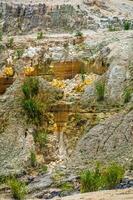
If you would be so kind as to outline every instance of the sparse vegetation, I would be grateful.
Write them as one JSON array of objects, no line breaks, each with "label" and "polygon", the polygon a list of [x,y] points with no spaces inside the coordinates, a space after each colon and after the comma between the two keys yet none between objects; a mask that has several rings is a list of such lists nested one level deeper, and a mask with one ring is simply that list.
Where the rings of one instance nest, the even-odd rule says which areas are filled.
[{"label": "sparse vegetation", "polygon": [[0,42],[0,51],[1,53],[4,48],[4,44],[3,46],[2,42]]},{"label": "sparse vegetation", "polygon": [[3,37],[3,33],[4,32],[0,31],[0,41],[2,41]]},{"label": "sparse vegetation", "polygon": [[114,27],[111,23],[108,27],[108,29],[110,32],[117,31],[116,27]]},{"label": "sparse vegetation", "polygon": [[30,77],[25,80],[23,85],[22,86],[22,90],[25,97],[27,99],[31,98],[38,94],[39,90],[39,84],[38,79]]},{"label": "sparse vegetation", "polygon": [[92,171],[88,170],[83,172],[81,175],[80,180],[81,178],[81,191],[82,193],[87,192],[95,191],[99,190],[99,189],[104,187],[104,183],[103,178],[101,175],[100,169],[98,165],[94,171]]},{"label": "sparse vegetation", "polygon": [[105,188],[109,189],[113,189],[116,185],[120,183],[123,178],[125,171],[123,167],[115,163],[112,164],[106,168],[105,173]]},{"label": "sparse vegetation", "polygon": [[81,192],[87,192],[96,191],[102,189],[112,189],[116,187],[121,181],[123,179],[124,173],[125,171],[123,167],[115,163],[114,163],[109,166],[105,168],[100,167],[98,164],[94,171],[89,171],[91,170],[84,171],[81,175],[80,180],[81,178]]},{"label": "sparse vegetation", "polygon": [[98,81],[97,83],[96,81],[95,88],[97,97],[97,101],[103,101],[104,100],[105,90],[105,82],[103,81]]},{"label": "sparse vegetation", "polygon": [[37,124],[41,123],[42,111],[42,104],[36,97],[37,93],[38,95],[39,87],[39,83],[37,79],[33,78],[27,78],[22,86],[22,90],[24,95],[24,99],[22,101],[22,106],[24,110],[25,110],[27,115],[30,120],[36,124]]},{"label": "sparse vegetation", "polygon": [[36,124],[42,123],[41,122],[42,110],[42,106],[40,102],[37,102],[35,98],[30,98],[32,99],[24,99],[22,102],[22,106],[24,110],[25,110],[27,115],[30,120]]},{"label": "sparse vegetation", "polygon": [[16,200],[21,200],[25,199],[25,197],[27,193],[27,188],[25,183],[20,181],[15,178],[11,178],[13,179],[8,180],[8,185],[10,186],[13,198],[18,199]]},{"label": "sparse vegetation", "polygon": [[34,151],[31,151],[30,157],[30,161],[31,167],[36,167],[37,164],[36,155]]},{"label": "sparse vegetation", "polygon": [[83,37],[83,33],[81,31],[77,31],[75,34],[75,37]]},{"label": "sparse vegetation", "polygon": [[132,92],[131,88],[126,88],[124,91],[123,95],[124,99],[124,103],[128,103],[130,101],[133,90]]},{"label": "sparse vegetation", "polygon": [[15,53],[15,54],[18,60],[19,59],[22,57],[24,50],[22,49],[17,49]]},{"label": "sparse vegetation", "polygon": [[38,40],[43,39],[43,36],[44,38],[43,32],[38,32],[37,34],[37,38]]},{"label": "sparse vegetation", "polygon": [[42,165],[44,166],[40,166],[39,169],[39,173],[44,174],[47,172],[48,168],[46,165]]},{"label": "sparse vegetation", "polygon": [[82,66],[80,67],[80,71],[82,82],[86,81],[85,80],[85,71],[84,66]]},{"label": "sparse vegetation", "polygon": [[124,21],[123,26],[124,26],[124,30],[129,30],[131,26],[131,22],[129,21]]},{"label": "sparse vegetation", "polygon": [[73,184],[69,182],[64,182],[66,183],[62,183],[59,187],[62,191],[63,192],[68,191],[72,191],[74,187],[73,188]]},{"label": "sparse vegetation", "polygon": [[8,48],[12,48],[14,43],[14,37],[13,39],[12,37],[8,39],[7,46]]},{"label": "sparse vegetation", "polygon": [[46,130],[40,130],[36,132],[34,136],[34,139],[35,143],[39,144],[39,146],[41,149],[45,147],[46,147],[47,141],[47,134]]}]

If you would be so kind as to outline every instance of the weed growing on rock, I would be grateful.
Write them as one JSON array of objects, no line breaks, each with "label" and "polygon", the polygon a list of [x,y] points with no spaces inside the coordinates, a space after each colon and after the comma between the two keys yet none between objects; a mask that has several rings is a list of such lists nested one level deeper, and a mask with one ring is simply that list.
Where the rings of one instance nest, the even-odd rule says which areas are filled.
[{"label": "weed growing on rock", "polygon": [[22,86],[22,90],[24,95],[24,99],[22,101],[22,106],[24,110],[25,110],[28,117],[30,119],[36,124],[39,124],[41,122],[42,114],[42,105],[40,101],[35,98],[39,91],[39,83],[37,79],[33,78],[27,78]]},{"label": "weed growing on rock", "polygon": [[22,57],[24,50],[22,49],[17,49],[15,53],[17,59],[20,59]]},{"label": "weed growing on rock", "polygon": [[113,189],[116,185],[120,183],[123,178],[125,171],[123,167],[115,163],[112,164],[106,168],[105,173],[105,187],[108,189]]},{"label": "weed growing on rock", "polygon": [[117,31],[117,29],[115,27],[110,24],[108,27],[108,30],[111,32]]},{"label": "weed growing on rock", "polygon": [[41,149],[45,147],[46,147],[47,141],[48,140],[47,137],[47,132],[44,130],[39,130],[39,132],[38,130],[34,136],[34,140],[36,144],[37,143]]},{"label": "weed growing on rock", "polygon": [[31,99],[24,99],[22,102],[22,106],[24,110],[25,110],[28,117],[30,119],[36,124],[39,124],[41,122],[42,110],[41,104],[39,102],[35,102],[37,101],[33,98]]},{"label": "weed growing on rock", "polygon": [[95,88],[97,97],[97,101],[103,101],[104,100],[105,90],[105,82],[103,81],[99,81],[95,84]]},{"label": "weed growing on rock", "polygon": [[126,88],[124,91],[123,95],[124,97],[124,103],[128,103],[130,101],[132,94],[133,91],[129,88]]},{"label": "weed growing on rock", "polygon": [[25,197],[27,193],[27,189],[26,184],[20,181],[15,178],[12,178],[12,179],[8,181],[8,184],[10,187],[13,197],[14,198],[18,200],[23,200]]},{"label": "weed growing on rock", "polygon": [[80,69],[80,73],[82,82],[86,81],[85,80],[85,71],[84,66],[81,66]]},{"label": "weed growing on rock", "polygon": [[1,30],[0,32],[0,40],[1,42],[3,38],[3,34]]},{"label": "weed growing on rock", "polygon": [[4,46],[0,41],[0,51],[1,53],[4,49]]},{"label": "weed growing on rock", "polygon": [[124,21],[123,27],[124,25],[124,30],[129,30],[131,26],[131,22],[127,21]]},{"label": "weed growing on rock", "polygon": [[97,168],[93,171],[88,170],[83,172],[81,175],[80,180],[81,178],[81,191],[82,193],[86,192],[97,191],[101,186],[103,189],[103,186],[101,174],[99,167],[95,167]]},{"label": "weed growing on rock", "polygon": [[14,43],[14,37],[13,39],[12,37],[8,39],[7,46],[8,48],[12,48]]},{"label": "weed growing on rock", "polygon": [[43,32],[38,32],[37,34],[37,38],[38,40],[43,39]]},{"label": "weed growing on rock", "polygon": [[83,37],[83,33],[81,31],[77,31],[75,34],[75,37]]},{"label": "weed growing on rock", "polygon": [[64,182],[66,183],[62,183],[59,187],[62,191],[63,192],[72,191],[73,189],[73,184],[69,182]]},{"label": "weed growing on rock", "polygon": [[22,90],[25,97],[27,99],[31,98],[38,94],[39,90],[39,84],[38,79],[30,77],[31,78],[27,78],[22,86]]},{"label": "weed growing on rock", "polygon": [[82,172],[81,177],[80,175],[81,185],[81,192],[87,192],[96,191],[102,189],[112,189],[116,187],[121,181],[123,178],[125,171],[123,167],[115,163],[114,163],[109,166],[105,168],[100,167],[98,164],[94,171],[87,170],[87,171]]},{"label": "weed growing on rock", "polygon": [[37,164],[36,155],[34,151],[31,151],[30,156],[30,161],[31,167],[36,167]]}]

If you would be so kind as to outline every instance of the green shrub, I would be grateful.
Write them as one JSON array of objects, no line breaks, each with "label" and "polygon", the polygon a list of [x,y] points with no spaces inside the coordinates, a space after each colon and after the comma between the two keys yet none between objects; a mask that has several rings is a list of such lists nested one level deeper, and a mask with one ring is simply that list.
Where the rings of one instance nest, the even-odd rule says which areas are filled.
[{"label": "green shrub", "polygon": [[116,31],[118,30],[113,26],[111,24],[108,26],[108,30],[111,32]]},{"label": "green shrub", "polygon": [[41,130],[35,133],[37,134],[34,135],[34,139],[35,143],[38,143],[40,147],[40,148],[44,148],[46,146],[47,142],[47,132],[45,130]]},{"label": "green shrub", "polygon": [[44,166],[40,166],[39,169],[39,173],[44,174],[47,172],[48,168],[46,165],[42,165]]},{"label": "green shrub", "polygon": [[82,82],[86,81],[85,80],[85,71],[84,66],[81,66],[80,69],[80,73]]},{"label": "green shrub", "polygon": [[123,94],[124,98],[124,103],[128,103],[130,101],[132,93],[132,90],[130,88],[126,88]]},{"label": "green shrub", "polygon": [[59,187],[63,192],[68,191],[72,191],[74,189],[73,184],[69,182],[64,182],[66,183],[62,183]]},{"label": "green shrub", "polygon": [[32,167],[36,167],[37,163],[36,156],[34,151],[31,151],[30,158],[30,163]]},{"label": "green shrub", "polygon": [[22,57],[24,50],[22,49],[17,49],[15,53],[15,54],[18,60],[19,59]]},{"label": "green shrub", "polygon": [[83,37],[83,33],[81,31],[77,31],[75,34],[75,37]]},{"label": "green shrub", "polygon": [[85,171],[82,173],[80,178],[81,182],[81,191],[82,193],[85,192],[97,191],[98,189],[103,187],[103,184],[101,174],[99,166],[93,171],[91,171],[89,170]]},{"label": "green shrub", "polygon": [[37,34],[37,38],[38,40],[43,39],[43,32],[38,32]]},{"label": "green shrub", "polygon": [[107,167],[105,174],[106,176],[106,188],[109,189],[113,189],[116,185],[120,183],[123,178],[125,171],[123,167],[115,163]]},{"label": "green shrub", "polygon": [[81,192],[87,192],[96,191],[102,189],[112,189],[116,187],[121,181],[123,179],[125,170],[124,169],[123,167],[115,163],[105,168],[101,168],[100,166],[97,166],[95,170],[93,171],[88,170],[83,172],[82,173],[80,177],[81,185]]},{"label": "green shrub", "polygon": [[33,98],[31,99],[24,99],[22,102],[22,106],[24,110],[25,110],[28,117],[30,119],[35,123],[37,124],[41,122],[42,110],[41,104],[38,103],[40,102],[35,102],[37,101]]},{"label": "green shrub", "polygon": [[12,179],[8,181],[9,186],[10,186],[13,197],[14,198],[18,200],[23,200],[25,197],[27,193],[27,188],[25,184],[25,183],[22,182],[14,178],[12,178]]},{"label": "green shrub", "polygon": [[0,177],[0,184],[2,184],[6,182],[7,178],[6,176],[2,175]]},{"label": "green shrub", "polygon": [[8,48],[12,48],[14,43],[14,37],[13,39],[12,37],[8,39],[7,46]]},{"label": "green shrub", "polygon": [[1,30],[0,32],[0,40],[1,42],[3,38],[3,34]]},{"label": "green shrub", "polygon": [[38,79],[30,77],[31,78],[27,78],[22,86],[22,88],[23,94],[24,94],[26,99],[32,98],[33,97],[38,94],[39,90],[39,84]]},{"label": "green shrub", "polygon": [[131,22],[127,21],[124,21],[124,25],[123,23],[124,27],[124,30],[129,30],[131,26]]},{"label": "green shrub", "polygon": [[103,81],[98,81],[95,86],[95,88],[98,102],[99,101],[103,101],[104,100],[105,90],[105,82]]},{"label": "green shrub", "polygon": [[4,46],[0,41],[0,51],[1,53],[4,49]]}]

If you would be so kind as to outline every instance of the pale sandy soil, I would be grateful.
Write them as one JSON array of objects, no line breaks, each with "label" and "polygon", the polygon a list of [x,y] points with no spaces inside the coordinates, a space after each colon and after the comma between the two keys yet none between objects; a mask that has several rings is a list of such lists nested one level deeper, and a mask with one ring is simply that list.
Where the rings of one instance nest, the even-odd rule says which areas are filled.
[{"label": "pale sandy soil", "polygon": [[133,189],[125,189],[123,190],[118,190],[106,191],[94,192],[82,194],[70,196],[62,198],[57,198],[57,197],[52,200],[133,200]]}]

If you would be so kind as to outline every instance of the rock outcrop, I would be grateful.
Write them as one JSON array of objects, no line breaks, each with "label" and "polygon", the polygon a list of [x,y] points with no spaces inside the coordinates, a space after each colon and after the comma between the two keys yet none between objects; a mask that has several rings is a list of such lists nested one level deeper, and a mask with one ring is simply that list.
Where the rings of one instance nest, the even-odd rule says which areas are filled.
[{"label": "rock outcrop", "polygon": [[127,166],[132,162],[133,156],[133,124],[133,111],[128,112],[130,113],[123,113],[117,114],[110,118],[106,120],[102,123],[98,125],[93,127],[91,130],[86,131],[82,138],[80,139],[78,144],[77,145],[75,152],[72,156],[72,161],[68,163],[76,168],[75,169],[79,168],[80,169],[88,167],[94,167],[97,161],[107,164],[110,162],[118,162]]},{"label": "rock outcrop", "polygon": [[[30,32],[34,30],[38,30],[38,31],[42,29],[49,32],[61,32],[59,31],[67,32],[71,32],[76,30],[87,29],[95,30],[103,28],[107,28],[110,26],[114,27],[118,29],[123,29],[123,24],[126,19],[132,21],[132,6],[133,8],[132,1],[129,6],[126,2],[125,4],[125,8],[121,2],[117,5],[117,10],[114,6],[113,0],[111,2],[109,1],[106,2],[102,0],[95,1],[91,0],[87,1],[75,1],[75,2],[71,0],[66,2],[65,0],[55,2],[54,4],[51,0],[43,1],[39,1],[28,2],[27,0],[22,3],[21,1],[6,1],[1,0],[0,3],[1,22],[3,27],[3,31],[7,33],[11,32],[15,34],[18,33],[23,33]],[[125,17],[126,13],[125,14],[126,6],[131,10],[130,15]],[[112,16],[112,10],[115,14],[116,11],[116,16]],[[132,28],[132,23],[131,26]]]}]

